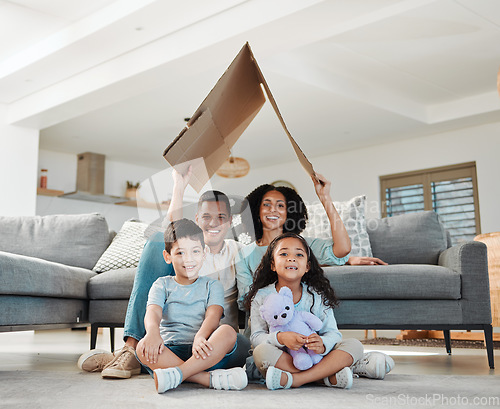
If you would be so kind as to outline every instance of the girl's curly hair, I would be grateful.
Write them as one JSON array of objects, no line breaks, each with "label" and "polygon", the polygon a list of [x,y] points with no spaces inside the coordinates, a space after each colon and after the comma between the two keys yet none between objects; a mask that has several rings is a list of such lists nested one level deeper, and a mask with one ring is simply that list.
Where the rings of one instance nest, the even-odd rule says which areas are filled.
[{"label": "girl's curly hair", "polygon": [[313,252],[304,238],[296,233],[288,232],[275,238],[270,244],[259,265],[256,270],[253,282],[244,300],[244,305],[247,310],[250,310],[252,301],[258,290],[278,281],[278,276],[276,272],[271,269],[274,258],[274,254],[277,246],[280,241],[286,238],[291,237],[299,239],[302,243],[307,254],[309,266],[308,272],[301,277],[301,282],[307,284],[307,291],[313,296],[311,289],[318,293],[321,297],[323,303],[326,307],[335,308],[339,303],[334,290],[331,285]]},{"label": "girl's curly hair", "polygon": [[261,239],[263,235],[263,229],[260,217],[260,208],[262,200],[265,194],[271,191],[278,191],[286,198],[287,219],[283,227],[283,232],[292,232],[298,234],[302,232],[305,229],[308,218],[306,205],[298,193],[292,188],[280,186],[277,187],[269,184],[264,184],[259,186],[246,196],[246,202],[250,207],[255,233],[255,240]]}]

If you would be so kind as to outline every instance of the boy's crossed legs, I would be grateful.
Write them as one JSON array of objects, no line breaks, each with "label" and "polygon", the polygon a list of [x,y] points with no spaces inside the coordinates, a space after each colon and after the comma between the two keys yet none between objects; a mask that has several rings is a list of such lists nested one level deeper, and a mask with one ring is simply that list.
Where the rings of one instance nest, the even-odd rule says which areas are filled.
[{"label": "boy's crossed legs", "polygon": [[185,361],[175,354],[176,346],[165,348],[155,363],[149,362],[143,353],[140,340],[136,352],[139,360],[154,376],[158,393],[162,393],[177,386],[184,381],[192,382],[217,389],[230,389],[237,390],[245,388],[248,382],[245,370],[239,367],[225,370],[219,369],[223,364],[236,350],[237,338],[236,333],[230,325],[221,325],[211,335],[208,340],[213,348],[205,359],[192,356],[190,350],[188,353],[189,357]]}]

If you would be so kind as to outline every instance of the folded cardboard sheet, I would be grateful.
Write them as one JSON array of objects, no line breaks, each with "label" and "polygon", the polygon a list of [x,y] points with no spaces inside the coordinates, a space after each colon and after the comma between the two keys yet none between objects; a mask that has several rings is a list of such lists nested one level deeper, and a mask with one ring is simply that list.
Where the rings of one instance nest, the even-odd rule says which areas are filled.
[{"label": "folded cardboard sheet", "polygon": [[222,164],[230,155],[230,150],[260,110],[266,100],[263,89],[275,111],[301,164],[310,175],[314,175],[313,167],[289,132],[279,110],[275,100],[251,50],[247,42],[214,87],[196,111],[182,131],[165,150],[163,156],[177,171],[184,174],[190,164],[193,168],[190,184],[198,193]]}]

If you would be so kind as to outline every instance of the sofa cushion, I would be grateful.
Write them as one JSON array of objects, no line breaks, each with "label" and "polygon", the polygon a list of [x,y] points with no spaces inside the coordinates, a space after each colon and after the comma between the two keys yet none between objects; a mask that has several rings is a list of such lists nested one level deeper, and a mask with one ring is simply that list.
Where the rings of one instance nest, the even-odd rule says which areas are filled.
[{"label": "sofa cushion", "polygon": [[0,287],[0,294],[11,295],[39,296],[50,297],[70,298],[87,299],[87,284],[90,278],[96,275],[96,273],[82,268],[69,266],[40,259],[11,253],[0,252],[0,281],[2,284]]},{"label": "sofa cushion", "polygon": [[390,264],[438,264],[438,258],[440,253],[447,248],[447,239],[446,232],[436,213],[432,211],[425,211],[394,216],[381,219],[372,219],[367,222],[367,229],[370,239],[373,255]]},{"label": "sofa cushion", "polygon": [[87,300],[46,297],[31,297],[11,295],[0,295],[0,326],[14,326],[31,325],[74,324],[84,322],[88,322],[88,312],[89,304]]},{"label": "sofa cushion", "polygon": [[389,300],[400,299],[417,299],[421,300],[438,299],[457,300],[461,298],[461,278],[459,273],[444,267],[432,265],[410,264],[399,265],[351,266],[339,266],[323,268],[335,291],[338,298],[342,300],[347,299],[385,299]]},{"label": "sofa cushion", "polygon": [[111,243],[101,256],[92,270],[100,273],[115,269],[137,267],[144,246],[146,242],[145,232],[149,224],[142,223],[135,220],[130,220],[125,222],[120,230],[113,239]]},{"label": "sofa cushion", "polygon": [[88,283],[88,295],[91,300],[96,299],[129,299],[133,285],[135,276],[136,268],[126,268],[124,269],[110,270],[106,272],[98,274],[90,279]]},{"label": "sofa cushion", "polygon": [[92,269],[99,258],[109,244],[109,231],[107,223],[104,217],[96,213],[94,214],[9,217],[0,216],[0,251],[38,258],[66,265]]},{"label": "sofa cushion", "polygon": [[101,299],[97,300],[90,300],[89,305],[89,323],[95,323],[118,324],[122,326],[125,321],[128,304],[128,299]]},{"label": "sofa cushion", "polygon": [[[344,202],[333,202],[334,205],[345,226],[351,241],[351,256],[361,256],[372,257],[372,251],[370,242],[366,227],[365,213],[366,201],[366,196],[361,195]],[[331,230],[330,223],[325,210],[321,203],[307,205],[308,217],[307,225],[302,234],[306,237],[324,238],[325,239],[331,238]]]},{"label": "sofa cushion", "polygon": [[373,328],[374,325],[403,328],[407,325],[419,325],[421,329],[427,329],[433,325],[438,325],[442,328],[445,325],[451,325],[455,324],[459,325],[464,323],[461,303],[456,300],[428,300],[424,303],[420,300],[348,300],[340,303],[339,307],[335,309],[335,317],[339,328],[347,328],[353,326],[360,328]]}]

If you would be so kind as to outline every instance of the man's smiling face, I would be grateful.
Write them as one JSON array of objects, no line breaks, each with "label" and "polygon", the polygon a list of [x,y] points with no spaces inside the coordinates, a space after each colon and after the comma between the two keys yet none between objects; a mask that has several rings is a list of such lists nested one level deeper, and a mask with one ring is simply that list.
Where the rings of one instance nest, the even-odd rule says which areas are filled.
[{"label": "man's smiling face", "polygon": [[200,206],[196,218],[197,225],[203,230],[205,244],[211,247],[216,247],[220,245],[224,239],[230,227],[231,222],[231,218],[225,202],[219,201],[204,201]]}]

